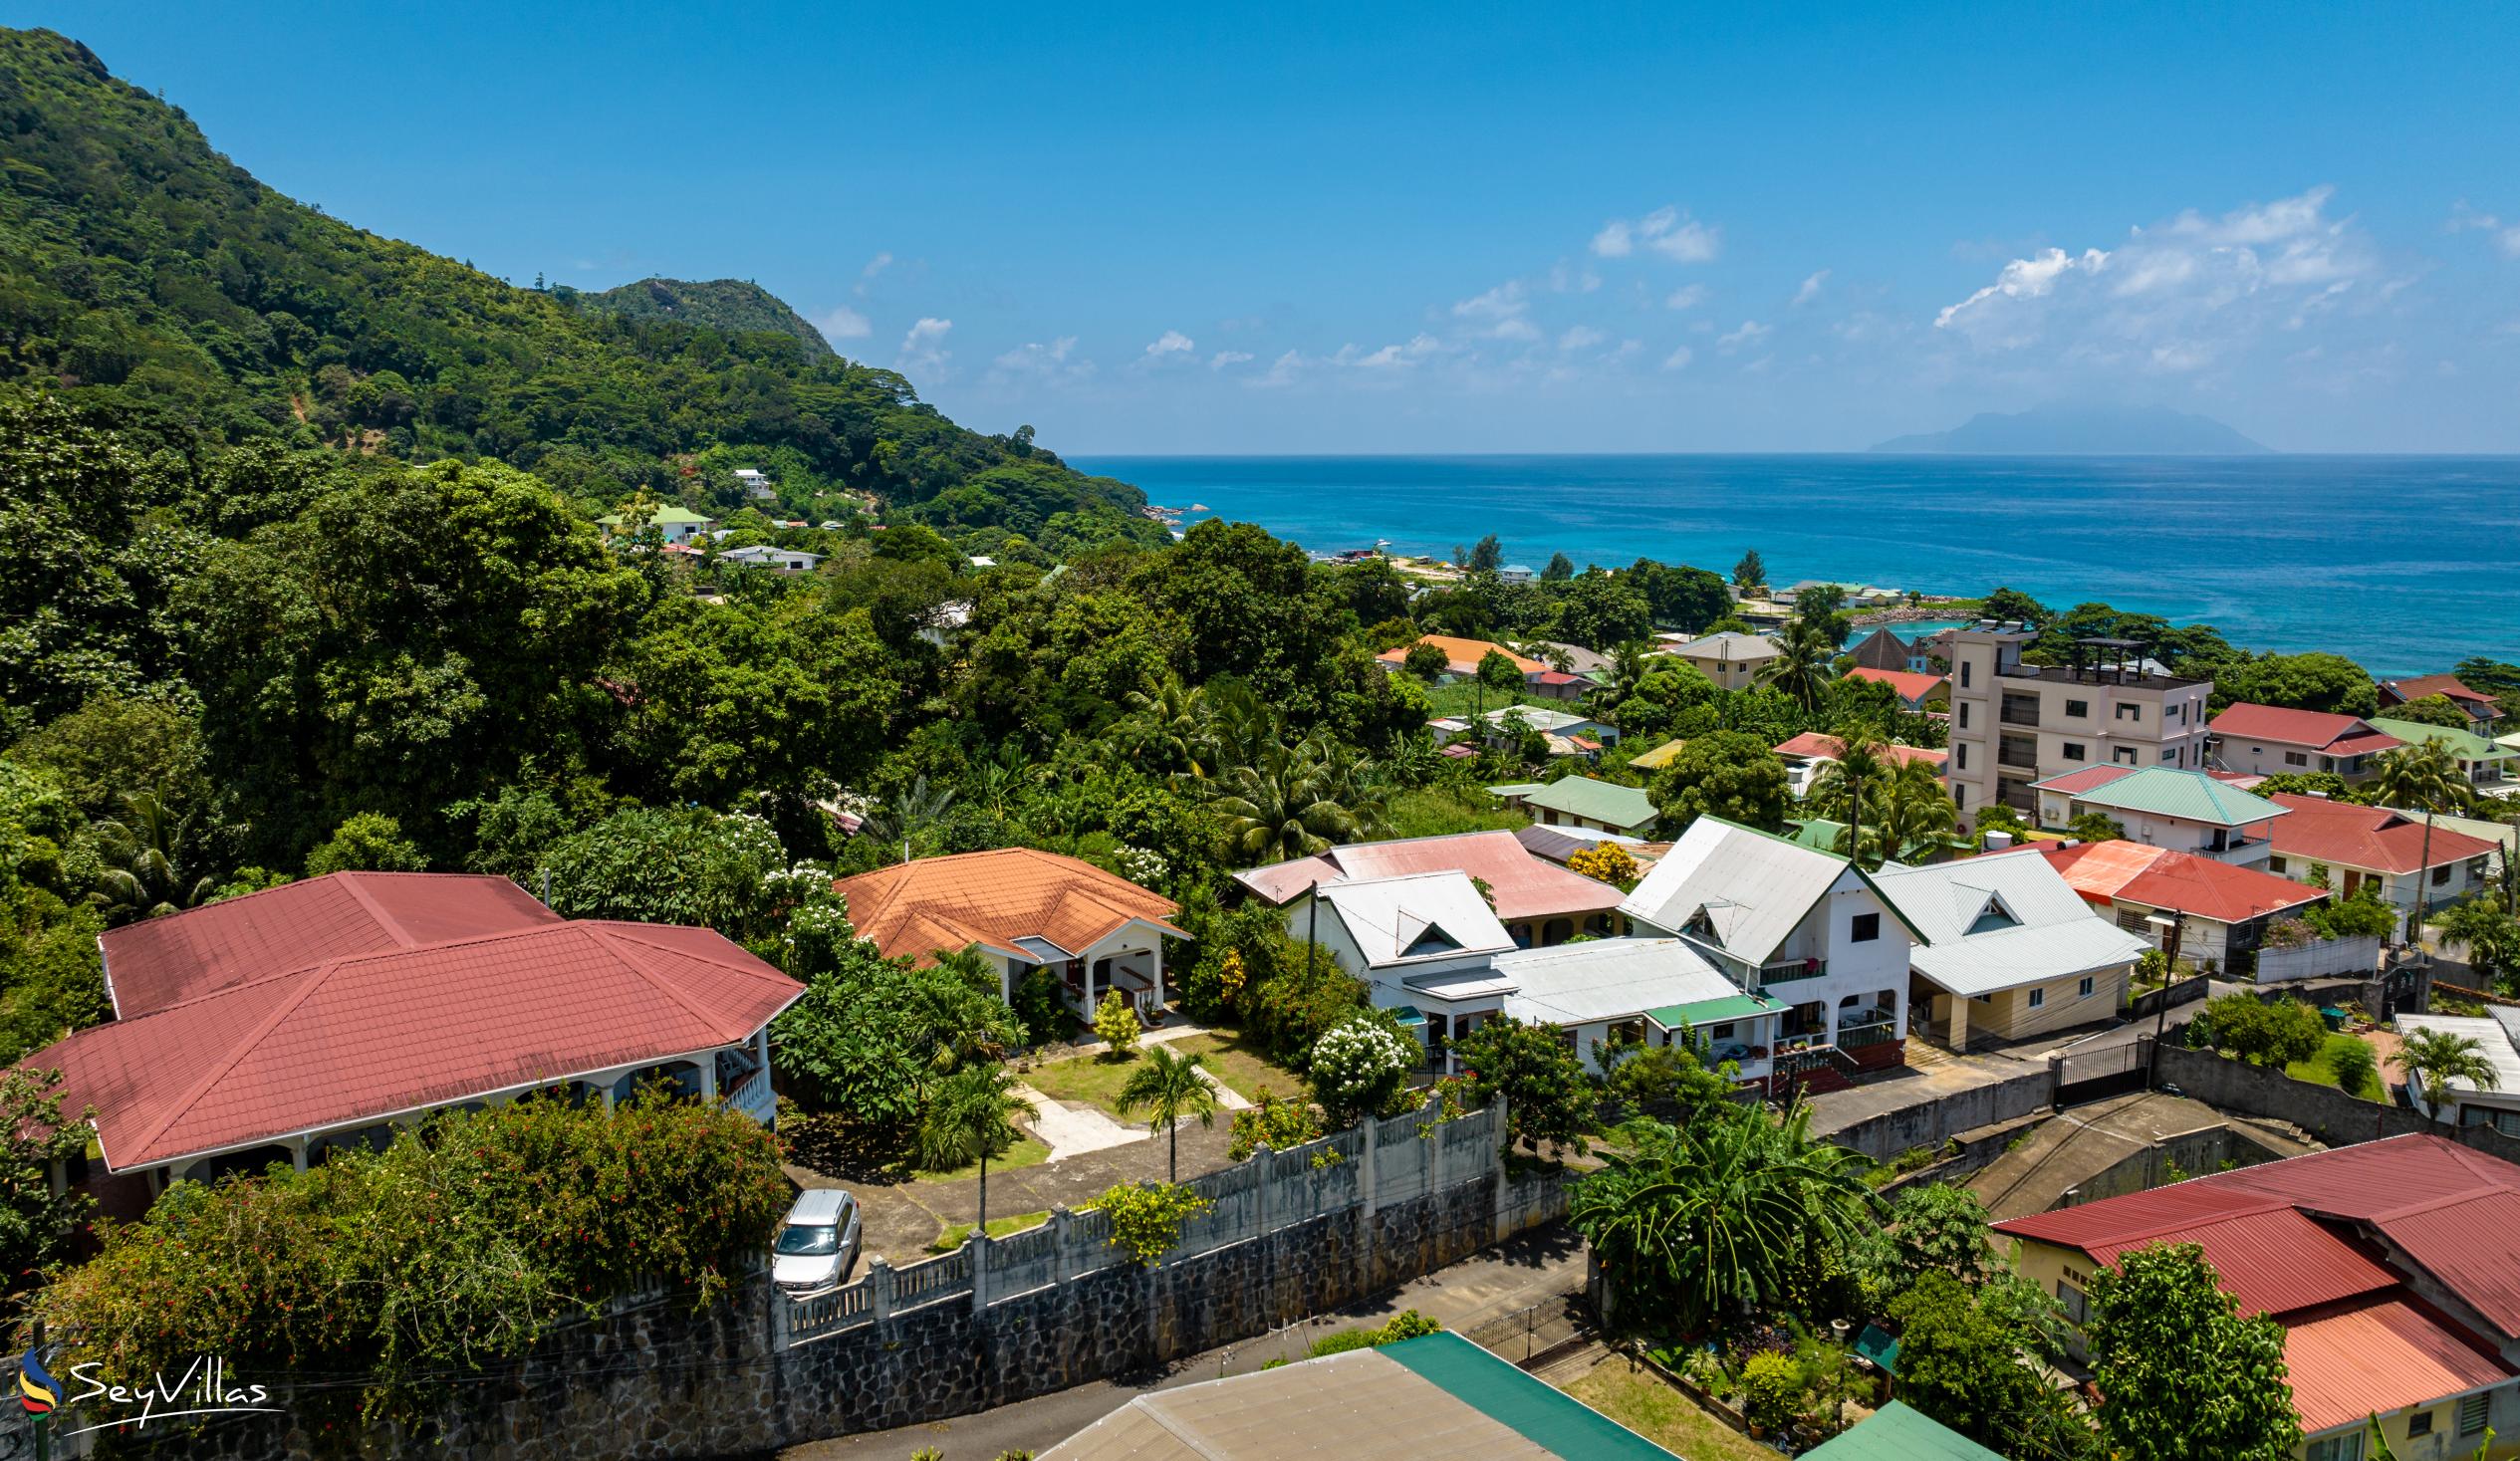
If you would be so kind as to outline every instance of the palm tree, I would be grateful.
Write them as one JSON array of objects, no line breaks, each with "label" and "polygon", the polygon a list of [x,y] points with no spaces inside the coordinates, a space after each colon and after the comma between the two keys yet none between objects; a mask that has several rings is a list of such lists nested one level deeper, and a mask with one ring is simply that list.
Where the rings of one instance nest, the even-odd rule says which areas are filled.
[{"label": "palm tree", "polygon": [[1916,757],[1901,762],[1889,773],[1883,816],[1883,842],[1904,860],[1912,860],[1945,851],[1957,828],[1957,810],[1933,765]]},{"label": "palm tree", "polygon": [[1151,1122],[1169,1130],[1168,1180],[1177,1182],[1178,1119],[1194,1115],[1203,1127],[1212,1127],[1219,1099],[1203,1073],[1203,1055],[1179,1056],[1164,1045],[1153,1045],[1116,1097],[1116,1107],[1125,1117],[1144,1108]]},{"label": "palm tree", "polygon": [[978,1213],[974,1231],[985,1234],[987,1164],[1022,1136],[1013,1118],[1036,1114],[1036,1107],[1016,1092],[1013,1076],[1001,1065],[986,1063],[967,1066],[938,1082],[920,1115],[915,1142],[915,1158],[922,1170],[954,1171],[977,1160],[979,1167]]},{"label": "palm tree", "polygon": [[1832,669],[1837,650],[1826,627],[1818,620],[1800,612],[1785,623],[1776,640],[1778,654],[1758,673],[1756,683],[1781,690],[1801,704],[1806,711],[1814,711],[1834,676]]},{"label": "palm tree", "polygon": [[2432,1118],[2446,1123],[2444,1101],[2451,1080],[2464,1080],[2480,1091],[2497,1089],[2499,1079],[2477,1038],[2443,1031],[2417,1029],[2406,1033],[2400,1048],[2390,1061],[2421,1088]]},{"label": "palm tree", "polygon": [[901,846],[903,862],[911,860],[911,846],[914,836],[927,830],[942,819],[956,795],[952,788],[931,788],[923,773],[911,785],[900,790],[874,818],[877,832],[887,841],[897,839]]},{"label": "palm tree", "polygon": [[1598,687],[1590,696],[1590,707],[1597,717],[1615,717],[1619,706],[1634,694],[1638,683],[1649,671],[1647,662],[1652,646],[1644,641],[1631,641],[1616,646]]},{"label": "palm tree", "polygon": [[182,849],[190,829],[191,817],[176,818],[154,793],[140,792],[120,794],[123,817],[97,824],[99,855],[106,865],[97,875],[90,897],[114,924],[151,918],[191,908],[206,900],[217,884],[214,877],[190,875],[181,865]]},{"label": "palm tree", "polygon": [[1254,764],[1231,766],[1219,780],[1222,793],[1213,805],[1223,817],[1230,844],[1237,854],[1259,861],[1286,860],[1326,851],[1337,840],[1357,835],[1360,820],[1340,799],[1339,779],[1326,764],[1316,742],[1308,741],[1291,750],[1281,745],[1266,747]]},{"label": "palm tree", "polygon": [[1211,733],[1213,716],[1204,690],[1186,686],[1177,677],[1168,677],[1152,691],[1131,691],[1126,699],[1130,714],[1123,728],[1150,770],[1181,770],[1196,778],[1208,774],[1202,763]]},{"label": "palm tree", "polygon": [[1683,1129],[1644,1119],[1620,1128],[1632,1153],[1610,1155],[1607,1168],[1577,1183],[1569,1217],[1593,1246],[1610,1281],[1628,1302],[1686,1333],[1715,1321],[1781,1301],[1818,1268],[1823,1242],[1842,1250],[1880,1223],[1880,1202],[1859,1174],[1868,1163],[1858,1153],[1812,1138],[1809,1111],[1798,1101],[1781,1122],[1771,1122],[1761,1108],[1713,1108]]},{"label": "palm tree", "polygon": [[2415,872],[2416,900],[2406,936],[2419,952],[2429,883],[2429,843],[2437,815],[2465,810],[2473,791],[2444,742],[2426,741],[2383,753],[2376,761],[2376,773],[2366,789],[2376,804],[2387,808],[2423,814],[2419,865]]}]

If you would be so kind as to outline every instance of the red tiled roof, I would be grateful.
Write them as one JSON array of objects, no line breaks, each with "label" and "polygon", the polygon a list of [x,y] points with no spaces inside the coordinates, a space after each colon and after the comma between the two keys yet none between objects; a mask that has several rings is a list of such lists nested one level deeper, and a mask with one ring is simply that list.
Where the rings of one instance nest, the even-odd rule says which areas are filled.
[{"label": "red tiled roof", "polygon": [[[2210,728],[2216,735],[2304,746],[2343,756],[2390,749],[2400,743],[2355,716],[2241,702],[2232,704],[2211,720]],[[2380,744],[2367,744],[2375,737]],[[2354,742],[2350,748],[2341,743]]]},{"label": "red tiled roof", "polygon": [[1568,672],[1549,670],[1533,676],[1537,683],[1548,686],[1561,686],[1579,682],[1582,677]]},{"label": "red tiled roof", "polygon": [[2140,768],[2121,765],[2108,764],[2092,766],[2042,779],[2033,783],[2036,788],[2074,795],[2094,790],[2134,773]]},{"label": "red tiled roof", "polygon": [[[1776,755],[1814,759],[1841,759],[1845,754],[1846,744],[1841,738],[1818,732],[1803,732],[1771,748]],[[1918,760],[1937,767],[1946,763],[1947,751],[1885,743],[1876,746],[1876,754],[1893,765]]]},{"label": "red tiled roof", "polygon": [[360,872],[335,873],[109,930],[101,939],[110,991],[119,1017],[127,1019],[229,987],[346,955],[376,952],[554,924],[563,920],[510,880],[480,874]]},{"label": "red tiled roof", "polygon": [[2235,923],[2314,901],[2325,895],[2322,890],[2254,868],[2238,867],[2191,853],[2128,841],[2115,841],[2039,851],[2086,899],[2113,900],[2122,897],[2148,907],[2175,909],[2224,923]]},{"label": "red tiled roof", "polygon": [[2488,707],[2498,705],[2494,698],[2467,686],[2452,674],[2437,674],[2382,682],[2381,688],[2389,692],[2401,702],[2439,695],[2453,699],[2480,702]]},{"label": "red tiled roof", "polygon": [[1944,684],[1947,677],[1942,675],[1861,666],[1848,670],[1847,677],[1887,684],[1904,701],[1915,702]]},{"label": "red tiled roof", "polygon": [[[1433,644],[1445,654],[1451,672],[1472,673],[1488,652],[1504,653],[1526,675],[1547,671],[1549,666],[1538,660],[1516,653],[1506,646],[1489,641],[1442,635],[1423,635],[1413,643]],[[1392,664],[1403,664],[1412,644],[1397,647],[1378,654],[1378,661]]]},{"label": "red tiled roof", "polygon": [[886,956],[906,955],[919,960],[977,943],[1013,954],[1024,954],[1016,940],[1037,937],[1074,956],[1132,921],[1146,921],[1175,936],[1189,936],[1167,921],[1180,910],[1172,901],[1082,860],[1037,850],[1018,848],[922,858],[836,881],[858,934],[875,942]]},{"label": "red tiled roof", "polygon": [[1529,852],[1513,831],[1489,831],[1338,847],[1321,854],[1237,872],[1236,880],[1271,904],[1284,904],[1304,892],[1312,883],[1386,878],[1433,871],[1458,870],[1488,883],[1498,918],[1512,920],[1605,911],[1617,907],[1625,896],[1618,888],[1584,876]]},{"label": "red tiled roof", "polygon": [[111,1169],[119,1171],[261,1144],[293,1133],[343,1126],[609,1069],[654,1063],[745,1041],[803,992],[796,982],[709,929],[556,920],[507,932],[345,954],[215,989],[180,1003],[81,1032],[29,1058],[30,1064],[63,1070],[67,1107],[95,1106],[98,1137]]},{"label": "red tiled roof", "polygon": [[2430,830],[2427,861],[2424,824],[2389,810],[2282,792],[2270,799],[2292,813],[2273,822],[2271,845],[2277,854],[2363,869],[2399,873],[2465,860],[2499,851],[2498,845],[2441,827]]},{"label": "red tiled roof", "polygon": [[2312,1433],[2504,1382],[2515,1371],[2480,1350],[2460,1334],[2409,1302],[2393,1300],[2355,1306],[2288,1327],[2285,1347],[2287,1377],[2304,1430]]}]

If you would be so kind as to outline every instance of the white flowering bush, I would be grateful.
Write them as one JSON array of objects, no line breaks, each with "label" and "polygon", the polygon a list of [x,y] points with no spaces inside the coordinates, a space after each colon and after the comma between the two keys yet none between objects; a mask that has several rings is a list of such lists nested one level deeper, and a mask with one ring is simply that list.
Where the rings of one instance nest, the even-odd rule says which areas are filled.
[{"label": "white flowering bush", "polygon": [[1122,876],[1142,886],[1158,886],[1168,873],[1168,860],[1160,853],[1152,850],[1131,846],[1124,846],[1112,856],[1116,871]]},{"label": "white flowering bush", "polygon": [[1334,1122],[1345,1127],[1366,1116],[1383,1112],[1392,1104],[1409,1070],[1421,1058],[1421,1049],[1377,1017],[1359,1014],[1326,1032],[1314,1043],[1308,1074],[1319,1101]]}]

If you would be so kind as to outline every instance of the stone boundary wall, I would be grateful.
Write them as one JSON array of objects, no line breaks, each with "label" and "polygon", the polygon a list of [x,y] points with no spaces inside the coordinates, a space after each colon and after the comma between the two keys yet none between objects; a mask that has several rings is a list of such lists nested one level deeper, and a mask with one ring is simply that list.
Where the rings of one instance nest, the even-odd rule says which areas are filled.
[{"label": "stone boundary wall", "polygon": [[[495,1461],[600,1461],[759,1456],[801,1442],[945,1419],[1090,1382],[1133,1374],[1367,1299],[1566,1213],[1568,1191],[1556,1172],[1514,1178],[1501,1160],[1502,1105],[1420,1132],[1422,1117],[1410,1114],[1237,1166],[1192,1183],[1217,1203],[1158,1264],[1143,1267],[1109,1245],[1092,1212],[896,1271],[877,1268],[842,1292],[864,1297],[811,1314],[758,1277],[723,1302],[697,1314],[670,1299],[634,1305],[554,1332],[528,1360],[450,1382],[422,1424],[327,1431],[301,1417],[250,1417],[188,1433],[168,1427],[112,1439],[93,1453],[261,1461],[298,1456],[430,1454]],[[57,1416],[60,1429],[91,1422]],[[1330,1149],[1343,1159],[1314,1165]]]},{"label": "stone boundary wall", "polygon": [[[1815,1120],[1814,1134],[1884,1162],[1917,1146],[1939,1147],[1958,1133],[2009,1121],[2052,1107],[2058,1077],[2052,1065],[1998,1082],[1896,1108],[1835,1126]],[[1887,1085],[1863,1090],[1890,1090]]]},{"label": "stone boundary wall", "polygon": [[2169,1184],[2175,1176],[2196,1176],[2278,1160],[2285,1155],[2257,1140],[2252,1131],[2226,1122],[2215,1122],[2195,1129],[2163,1135],[2142,1150],[2131,1153],[2066,1191],[2056,1207],[2071,1207]]},{"label": "stone boundary wall", "polygon": [[2520,1138],[2507,1136],[2487,1124],[2449,1128],[2405,1106],[2357,1098],[2331,1087],[2294,1080],[2278,1072],[2206,1052],[2164,1043],[2159,1052],[2159,1080],[2214,1108],[2288,1122],[2330,1146],[2344,1146],[2398,1135],[2424,1133],[2444,1136],[2501,1159],[2520,1162]]}]

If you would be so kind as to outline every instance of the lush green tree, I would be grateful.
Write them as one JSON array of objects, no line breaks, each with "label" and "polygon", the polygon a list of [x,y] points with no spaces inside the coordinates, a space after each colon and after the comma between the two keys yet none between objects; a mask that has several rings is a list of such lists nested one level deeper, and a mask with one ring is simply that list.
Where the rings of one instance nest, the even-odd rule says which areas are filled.
[{"label": "lush green tree", "polygon": [[[2389,937],[2396,931],[2399,915],[2397,908],[2382,898],[2376,880],[2365,880],[2352,894],[2332,897],[2327,903],[2305,909],[2301,918],[2322,938]],[[2315,885],[2323,887],[2329,885],[2323,880]]]},{"label": "lush green tree", "polygon": [[1899,1397],[1907,1404],[1974,1441],[1991,1447],[2007,1442],[2025,1428],[2025,1421],[2049,1402],[2046,1381],[2028,1362],[2018,1333],[1980,1305],[1976,1290],[1940,1270],[1927,1270],[1890,1306],[1890,1317],[1898,1329]]},{"label": "lush green tree", "polygon": [[2282,998],[2262,1001],[2249,991],[2236,991],[2213,998],[2191,1023],[2189,1040],[2256,1065],[2279,1068],[2316,1057],[2325,1043],[2326,1029],[2315,1009],[2297,1000]]},{"label": "lush green tree", "polygon": [[1587,1152],[1585,1134],[1595,1119],[1595,1094],[1580,1059],[1557,1027],[1498,1014],[1486,1017],[1467,1035],[1452,1042],[1453,1061],[1462,1075],[1466,1101],[1481,1106],[1500,1094],[1507,1099],[1508,1143]]},{"label": "lush green tree", "polygon": [[[1406,671],[1430,682],[1440,679],[1448,669],[1449,657],[1442,648],[1430,641],[1421,640],[1411,645],[1404,658],[1403,666]],[[1488,657],[1501,657],[1491,653]]]},{"label": "lush green tree", "polygon": [[359,813],[345,820],[329,839],[309,852],[305,874],[311,878],[345,870],[409,871],[425,870],[429,861],[414,844],[400,836],[400,828],[392,818],[374,813]]},{"label": "lush green tree", "polygon": [[2388,708],[2387,718],[2411,723],[2458,730],[2472,730],[2473,722],[2465,710],[2446,696],[2437,694],[2399,703]]},{"label": "lush green tree", "polygon": [[94,825],[100,864],[91,898],[112,923],[161,916],[193,907],[207,901],[218,879],[197,871],[187,856],[190,817],[178,817],[149,792],[122,795],[122,816]]},{"label": "lush green tree", "polygon": [[1624,577],[1645,596],[1655,625],[1694,633],[1731,611],[1732,601],[1722,578],[1706,570],[1682,565],[1670,565],[1639,558]]},{"label": "lush green tree", "polygon": [[1765,588],[1767,575],[1763,560],[1756,549],[1750,549],[1745,551],[1732,570],[1731,583],[1734,588],[1745,592]]},{"label": "lush green tree", "polygon": [[73,1162],[86,1153],[89,1112],[64,1110],[59,1072],[14,1065],[0,1072],[0,1293],[14,1296],[38,1285],[45,1269],[68,1257],[94,1203],[83,1190],[67,1188],[56,1193],[50,1177],[53,1164]]},{"label": "lush green tree", "polygon": [[1778,654],[1759,670],[1756,683],[1781,691],[1809,711],[1816,708],[1833,678],[1832,664],[1838,648],[1828,625],[1829,613],[1808,613],[1799,609],[1794,618],[1788,620],[1775,639]]},{"label": "lush green tree", "polygon": [[2115,1454],[2127,1461],[2183,1461],[2204,1455],[2240,1461],[2277,1461],[2292,1456],[2303,1435],[2285,1376],[2285,1330],[2269,1316],[2243,1317],[2196,1244],[2161,1244],[2123,1253],[2093,1279],[2088,1329],[2096,1383],[2102,1394],[2101,1427]]},{"label": "lush green tree", "polygon": [[2464,945],[2466,961],[2478,978],[2490,984],[2520,970],[2520,921],[2489,895],[2468,899],[2447,909],[2433,921],[2443,937]]},{"label": "lush green tree", "polygon": [[1501,545],[1496,535],[1490,534],[1481,538],[1469,552],[1466,568],[1474,574],[1495,574],[1502,566],[1503,557]]},{"label": "lush green tree", "polygon": [[2371,1045],[2360,1040],[2334,1042],[2325,1050],[2325,1060],[2340,1089],[2350,1094],[2360,1096],[2374,1089],[2378,1075],[2377,1057]]},{"label": "lush green tree", "polygon": [[1712,815],[1761,831],[1780,829],[1791,794],[1783,764],[1766,741],[1742,732],[1721,731],[1691,739],[1653,783],[1650,794],[1667,827],[1677,833],[1701,815]]},{"label": "lush green tree", "polygon": [[784,1088],[811,1110],[832,1111],[881,1134],[896,1136],[917,1120],[937,1080],[969,1065],[991,1065],[1022,1036],[1011,1009],[1000,999],[993,978],[965,963],[923,965],[882,957],[872,944],[851,936],[839,940],[829,964],[806,980],[806,993],[773,1023],[771,1056]]},{"label": "lush green tree", "polygon": [[117,817],[126,793],[145,793],[180,818],[210,811],[213,789],[204,769],[199,716],[175,699],[100,695],[26,736],[7,754],[20,765],[49,775],[82,814],[93,821]]},{"label": "lush green tree", "polygon": [[1560,636],[1596,650],[1649,636],[1654,624],[1650,604],[1644,593],[1626,578],[1596,567],[1560,586]]},{"label": "lush green tree", "polygon": [[1181,1056],[1164,1044],[1150,1046],[1116,1097],[1116,1107],[1124,1117],[1144,1110],[1151,1125],[1168,1133],[1168,1181],[1178,1182],[1177,1159],[1178,1126],[1182,1119],[1195,1118],[1203,1128],[1212,1126],[1220,1100],[1204,1070],[1204,1057],[1197,1053]]},{"label": "lush green tree", "polygon": [[1678,660],[1661,660],[1636,680],[1632,689],[1619,699],[1614,713],[1624,736],[1652,737],[1670,734],[1676,729],[1684,712],[1713,703],[1723,693],[1698,669]]},{"label": "lush green tree", "polygon": [[2252,790],[2258,795],[2270,797],[2281,794],[2320,796],[2343,801],[2350,789],[2341,776],[2326,772],[2287,772],[2267,776]]},{"label": "lush green tree", "polygon": [[2436,1121],[2449,1122],[2451,1111],[2449,1099],[2452,1082],[2462,1082],[2476,1090],[2491,1091],[2498,1088],[2498,1074],[2477,1038],[2439,1029],[2405,1031],[2399,1049],[2389,1059],[2413,1085],[2420,1087],[2426,1107]]},{"label": "lush green tree", "polygon": [[1563,583],[1575,577],[1575,569],[1572,560],[1563,552],[1553,553],[1541,575],[1542,582],[1553,584]]},{"label": "lush green tree", "polygon": [[2125,840],[2127,836],[2125,827],[2103,811],[2089,810],[2074,817],[2067,827],[2068,834],[2078,840],[2089,843],[2100,843]]},{"label": "lush green tree", "polygon": [[782,903],[793,894],[776,881],[790,864],[775,833],[760,818],[687,809],[631,809],[552,844],[536,870],[548,881],[547,902],[563,916],[704,925],[749,943],[772,935]]},{"label": "lush green tree", "polygon": [[1247,1025],[1281,1059],[1299,1063],[1307,1059],[1321,1036],[1367,1006],[1367,986],[1341,969],[1328,952],[1313,944],[1273,943],[1264,965],[1255,972],[1242,1003]]},{"label": "lush green tree", "polygon": [[2352,661],[2334,653],[2314,652],[2297,654],[2262,654],[2216,668],[2212,695],[2217,705],[2244,702],[2369,717],[2378,710],[2377,689],[2370,675]]},{"label": "lush green tree", "polygon": [[1983,617],[2004,622],[2018,622],[2035,627],[2050,618],[2050,611],[2040,603],[2026,594],[2008,587],[2000,587],[1988,594],[1983,601],[1980,611]]},{"label": "lush green tree", "polygon": [[917,1164],[926,1171],[952,1171],[977,1162],[978,1186],[975,1231],[985,1233],[987,1166],[1023,1135],[1014,1120],[1038,1113],[1032,1103],[1018,1092],[1015,1077],[1002,1065],[985,1061],[964,1066],[936,1083],[918,1115],[915,1145]]},{"label": "lush green tree", "polygon": [[1523,685],[1523,672],[1512,657],[1500,650],[1490,649],[1482,655],[1477,666],[1476,677],[1483,684],[1491,688],[1512,691]]},{"label": "lush green tree", "polygon": [[1353,782],[1331,763],[1336,752],[1325,742],[1309,739],[1292,748],[1267,746],[1253,764],[1231,766],[1217,782],[1220,794],[1215,804],[1234,852],[1257,863],[1308,855],[1361,833],[1369,823],[1357,805]]},{"label": "lush green tree", "polygon": [[92,841],[83,838],[78,811],[50,778],[0,758],[0,1060],[13,1061],[109,1014],[98,941],[106,923],[102,912],[86,897],[98,871]]},{"label": "lush green tree", "polygon": [[1936,1273],[1973,1287],[1985,1281],[1998,1266],[1986,1209],[1975,1193],[1967,1188],[1935,1182],[1920,1182],[1902,1189],[1890,1202],[1888,1233],[1901,1271],[1912,1278]]}]

